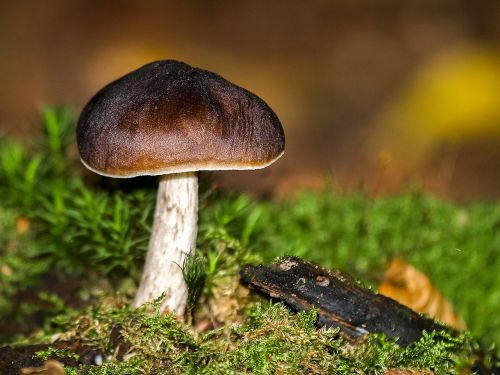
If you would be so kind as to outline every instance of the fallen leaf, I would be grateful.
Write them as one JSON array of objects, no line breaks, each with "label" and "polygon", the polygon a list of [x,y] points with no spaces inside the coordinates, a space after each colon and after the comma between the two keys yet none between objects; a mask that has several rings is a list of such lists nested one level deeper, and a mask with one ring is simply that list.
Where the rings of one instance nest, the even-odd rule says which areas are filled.
[{"label": "fallen leaf", "polygon": [[461,330],[465,328],[465,324],[456,313],[453,307],[432,284],[428,277],[419,271],[413,266],[404,262],[401,257],[396,257],[390,264],[384,275],[383,279],[378,288],[378,292],[383,295],[389,297],[410,308],[417,312],[426,314],[435,319]]},{"label": "fallen leaf", "polygon": [[63,364],[55,360],[49,360],[45,361],[43,365],[39,367],[27,367],[21,369],[21,375],[30,375],[34,374],[39,375],[66,375]]}]

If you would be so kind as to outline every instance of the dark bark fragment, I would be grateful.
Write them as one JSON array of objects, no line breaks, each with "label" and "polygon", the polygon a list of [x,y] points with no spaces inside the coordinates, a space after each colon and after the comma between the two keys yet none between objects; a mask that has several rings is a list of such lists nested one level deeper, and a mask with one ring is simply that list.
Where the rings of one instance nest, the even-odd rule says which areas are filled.
[{"label": "dark bark fragment", "polygon": [[302,311],[314,308],[318,309],[318,317],[317,322],[318,326],[335,327],[340,327],[342,334],[350,340],[355,340],[369,333],[385,333],[390,339],[396,339],[398,344],[405,346],[418,340],[421,336],[423,331],[446,330],[453,332],[453,330],[419,314],[389,298],[372,292],[364,288],[347,276],[336,270],[328,270],[295,257],[282,257],[269,267],[247,265],[239,272],[243,282],[250,285],[259,291],[273,298],[281,300],[295,311]]}]

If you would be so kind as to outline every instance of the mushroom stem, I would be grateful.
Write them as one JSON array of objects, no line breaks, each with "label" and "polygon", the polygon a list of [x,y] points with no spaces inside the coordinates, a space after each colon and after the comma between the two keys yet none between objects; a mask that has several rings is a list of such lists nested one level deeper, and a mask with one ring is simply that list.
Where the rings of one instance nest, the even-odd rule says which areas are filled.
[{"label": "mushroom stem", "polygon": [[160,180],[154,217],[154,221],[142,278],[133,305],[137,307],[149,301],[156,299],[165,291],[166,296],[161,305],[161,311],[175,311],[178,316],[183,316],[185,310],[187,298],[187,286],[184,280],[181,268],[187,255],[195,251],[197,231],[198,199],[198,184],[196,172],[163,175]]}]

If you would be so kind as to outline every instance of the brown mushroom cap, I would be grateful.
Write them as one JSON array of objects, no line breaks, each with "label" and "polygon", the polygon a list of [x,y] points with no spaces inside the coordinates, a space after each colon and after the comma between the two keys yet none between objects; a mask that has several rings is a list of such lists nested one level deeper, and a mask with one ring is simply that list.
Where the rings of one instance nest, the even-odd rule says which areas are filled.
[{"label": "brown mushroom cap", "polygon": [[165,60],[148,64],[107,85],[96,94],[84,108],[78,122],[77,131],[77,141],[82,161],[90,169],[102,175],[118,177],[130,177],[142,175],[155,175],[203,170],[252,169],[263,168],[278,159],[284,153],[285,137],[279,119],[266,103],[257,96],[211,72],[192,67],[179,61]]}]

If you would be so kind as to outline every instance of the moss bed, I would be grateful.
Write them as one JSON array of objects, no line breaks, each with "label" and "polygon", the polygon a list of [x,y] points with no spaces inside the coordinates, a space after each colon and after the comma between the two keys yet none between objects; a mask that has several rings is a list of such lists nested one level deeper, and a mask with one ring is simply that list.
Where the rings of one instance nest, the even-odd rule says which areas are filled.
[{"label": "moss bed", "polygon": [[[32,144],[0,137],[0,346],[13,345],[18,347],[43,343],[35,357],[41,361],[47,358],[73,358],[76,367],[66,367],[67,374],[200,373],[232,374],[247,373],[383,373],[389,368],[431,370],[436,373],[457,373],[471,364],[479,347],[487,353],[484,360],[492,366],[490,355],[500,341],[500,202],[453,203],[442,200],[416,188],[392,197],[370,197],[361,192],[342,194],[327,185],[322,192],[304,192],[284,201],[256,200],[246,195],[221,192],[213,187],[208,176],[202,174],[200,194],[200,215],[197,257],[185,265],[185,276],[190,288],[190,311],[188,324],[180,324],[171,315],[160,316],[155,304],[136,310],[127,308],[139,279],[150,230],[156,190],[155,178],[139,178],[119,182],[85,174],[79,163],[74,144],[74,122],[70,111],[47,108],[42,111],[42,133]],[[250,293],[238,283],[237,274],[242,264],[250,262],[269,262],[283,254],[299,256],[327,267],[341,268],[369,287],[376,287],[391,259],[399,255],[423,272],[454,306],[467,325],[468,331],[454,338],[439,332],[427,335],[411,347],[401,348],[378,334],[370,336],[360,345],[350,345],[334,330],[319,329],[314,326],[315,312],[291,313],[284,306],[264,300]],[[86,362],[77,351],[57,349],[57,342],[70,340],[87,346],[100,355],[101,365],[77,365]]]}]

